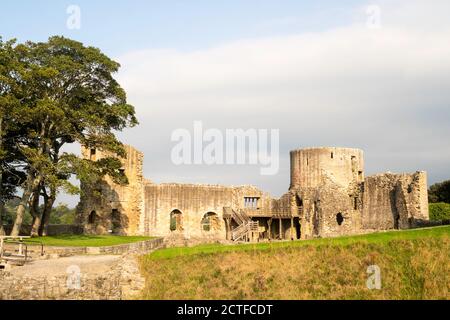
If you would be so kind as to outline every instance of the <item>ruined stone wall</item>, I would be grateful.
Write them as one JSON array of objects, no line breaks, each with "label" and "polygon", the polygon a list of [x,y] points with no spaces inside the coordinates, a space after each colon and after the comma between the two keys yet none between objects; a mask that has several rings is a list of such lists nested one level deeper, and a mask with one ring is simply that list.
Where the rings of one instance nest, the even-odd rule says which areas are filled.
[{"label": "ruined stone wall", "polygon": [[298,209],[300,213],[301,235],[301,239],[308,239],[318,237],[328,237],[345,235],[359,233],[361,228],[361,206],[354,207],[354,198],[350,196],[347,190],[332,182],[329,181],[317,188],[298,189],[296,195],[302,199],[302,207]]},{"label": "ruined stone wall", "polygon": [[[123,186],[115,184],[108,176],[103,180],[93,185],[82,183],[82,192],[77,210],[77,220],[80,225],[84,226],[84,232],[89,233],[101,234],[111,232],[117,234],[130,235],[143,234],[139,228],[141,214],[143,211],[143,189],[144,181],[142,173],[143,158],[143,154],[130,146],[125,146],[127,157],[121,160],[123,165],[122,169],[128,178],[129,184]],[[109,156],[109,154],[101,151],[82,148],[82,157],[95,161]]]},{"label": "ruined stone wall", "polygon": [[103,274],[96,274],[82,273],[77,281],[79,281],[79,285],[75,286],[69,286],[73,281],[68,274],[57,274],[50,276],[39,275],[27,276],[19,275],[9,271],[0,271],[0,300],[120,300],[137,299],[145,284],[145,279],[140,275],[137,257],[133,255],[124,255],[119,260],[109,271]]},{"label": "ruined stone wall", "polygon": [[[232,208],[236,210],[241,210],[245,212],[250,216],[267,215],[271,213],[273,209],[273,200],[269,194],[260,190],[254,186],[246,185],[248,186],[243,186],[233,187],[233,197]],[[246,199],[252,198],[257,199],[255,208],[244,201]]]},{"label": "ruined stone wall", "polygon": [[[287,225],[295,218],[300,225],[301,238],[328,237],[362,233],[372,230],[382,230],[412,227],[420,221],[428,221],[428,208],[426,174],[422,172],[397,175],[387,174],[364,178],[364,158],[362,150],[349,148],[312,148],[291,151],[291,182],[289,191],[279,199],[274,199],[268,194],[252,186],[231,186],[180,184],[155,184],[142,178],[143,154],[127,145],[127,158],[122,160],[124,170],[130,182],[128,186],[118,186],[108,178],[92,186],[82,185],[83,193],[78,209],[79,222],[87,233],[106,233],[111,230],[116,233],[131,235],[176,236],[186,239],[192,238],[209,240],[226,239],[227,226],[224,219],[224,207],[246,212],[250,216],[261,221],[267,226],[261,226],[263,232],[268,230],[268,217],[284,219],[282,227],[283,232],[291,228]],[[91,150],[83,149],[83,157],[97,160],[107,155],[98,150],[93,155]],[[208,215],[210,219],[210,228],[206,230],[203,223]],[[279,222],[271,225],[271,230],[279,227]],[[119,224],[113,212],[120,214]],[[95,212],[95,222],[91,221],[90,216]],[[172,229],[174,223],[176,228]]]},{"label": "ruined stone wall", "polygon": [[[163,247],[163,238],[156,238],[154,239],[130,243],[110,246],[96,247],[69,247],[47,246],[43,246],[42,251],[40,245],[28,245],[28,255],[32,260],[37,259],[47,259],[50,257],[69,257],[79,255],[109,255],[138,254],[144,254],[156,249]],[[7,250],[14,250],[15,246],[11,245],[10,247],[6,246]]]},{"label": "ruined stone wall", "polygon": [[[153,236],[166,236],[175,233],[181,234],[186,237],[198,237],[218,239],[226,239],[226,226],[223,215],[224,207],[228,207],[234,210],[242,210],[251,215],[266,215],[271,213],[273,203],[273,199],[267,194],[253,186],[249,186],[227,187],[215,185],[171,184],[156,184],[148,183],[145,187],[145,204],[144,233]],[[174,231],[170,229],[171,213],[175,211],[181,212],[181,223],[182,227]],[[203,230],[201,222],[204,217],[207,213],[216,215],[216,218],[211,225],[212,228],[208,231]],[[250,207],[245,198],[251,198],[255,199],[255,205]]]},{"label": "ruined stone wall", "polygon": [[350,234],[359,232],[361,225],[362,198],[360,185],[364,178],[364,159],[362,150],[346,148],[311,148],[307,149],[291,151],[291,212],[300,212],[301,234],[302,239],[317,237],[326,237]]},{"label": "ruined stone wall", "polygon": [[[52,225],[48,225],[47,234],[49,236],[54,236],[70,234],[82,234],[83,232],[83,228],[79,225],[54,225],[50,224]],[[30,225],[22,225],[19,234],[24,236],[28,236],[30,235],[32,226]],[[3,225],[4,229],[6,233],[6,234],[10,234],[13,228],[13,225]]]},{"label": "ruined stone wall", "polygon": [[278,199],[271,199],[270,206],[270,213],[274,215],[286,215],[290,214],[294,216],[299,216],[300,214],[299,209],[296,205],[295,200],[295,198],[293,198],[293,194],[288,192],[282,196]]},{"label": "ruined stone wall", "polygon": [[[269,194],[263,192],[252,186],[227,187],[214,185],[173,184],[155,184],[143,178],[142,173],[143,154],[131,147],[126,145],[127,159],[122,159],[123,169],[129,180],[129,184],[125,186],[117,185],[108,177],[92,185],[82,184],[83,193],[77,209],[78,215],[78,223],[83,226],[84,232],[89,233],[101,234],[110,232],[127,235],[140,235],[167,236],[175,233],[187,237],[202,237],[206,239],[226,239],[226,226],[223,216],[223,208],[228,207],[233,209],[246,211],[250,215],[269,215],[273,207],[273,201]],[[84,158],[95,161],[109,155],[99,150],[82,149],[82,154]],[[176,209],[180,213],[177,230],[170,230],[171,220],[171,215]],[[207,231],[203,226],[206,214],[210,215],[211,227]],[[253,207],[249,207],[246,198],[257,199]],[[114,215],[120,214],[120,222]]]},{"label": "ruined stone wall", "polygon": [[[152,236],[166,236],[172,233],[182,234],[186,237],[209,237],[226,238],[226,233],[225,222],[223,218],[223,207],[232,207],[233,203],[233,189],[229,187],[210,185],[176,184],[147,184],[145,187],[145,217],[144,221],[145,233]],[[209,213],[216,215],[214,222],[210,231],[204,231],[201,224],[203,217]],[[174,232],[170,230],[171,220],[171,213],[177,210],[181,213],[180,221],[181,223]]]},{"label": "ruined stone wall", "polygon": [[291,160],[291,189],[300,187],[305,188],[317,188],[322,184],[324,177],[345,188],[353,181],[362,182],[364,179],[364,164],[363,151],[359,149],[345,148],[306,148],[308,149],[295,150],[290,152]]},{"label": "ruined stone wall", "polygon": [[364,184],[364,195],[363,200],[364,206],[362,214],[362,228],[369,230],[405,229],[413,227],[418,223],[429,220],[427,186],[427,178],[425,172],[417,172],[413,174],[394,174],[388,173],[376,175],[366,178]]}]

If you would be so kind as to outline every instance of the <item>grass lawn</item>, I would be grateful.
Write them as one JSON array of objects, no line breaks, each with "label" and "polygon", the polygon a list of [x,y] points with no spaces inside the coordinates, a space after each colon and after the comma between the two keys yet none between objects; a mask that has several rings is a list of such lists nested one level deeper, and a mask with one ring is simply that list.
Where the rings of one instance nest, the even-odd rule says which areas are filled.
[{"label": "grass lawn", "polygon": [[26,240],[26,243],[31,244],[38,244],[42,243],[46,246],[76,247],[93,247],[110,246],[130,243],[148,240],[153,238],[149,237],[137,236],[125,236],[103,235],[60,235],[58,236],[50,236],[30,239]]},{"label": "grass lawn", "polygon": [[351,236],[335,238],[330,238],[307,240],[276,242],[268,242],[253,244],[245,244],[229,245],[213,244],[201,245],[193,247],[177,247],[158,250],[148,255],[149,259],[157,260],[189,255],[214,253],[243,251],[264,250],[268,250],[282,248],[292,248],[306,246],[321,246],[325,245],[336,246],[346,246],[357,243],[378,244],[382,244],[394,240],[409,240],[423,238],[438,238],[445,235],[450,236],[450,226],[442,226],[437,227],[399,231],[395,231],[374,233],[363,235]]},{"label": "grass lawn", "polygon": [[[402,231],[388,232],[348,237],[302,241],[236,245],[204,245],[195,247],[171,248],[159,250],[142,257],[140,261],[141,271],[146,279],[146,286],[141,295],[142,299],[182,300],[201,299],[275,300],[280,299],[430,299],[450,299],[450,226]],[[370,267],[375,265],[380,269],[381,290],[372,290],[367,287]]]}]

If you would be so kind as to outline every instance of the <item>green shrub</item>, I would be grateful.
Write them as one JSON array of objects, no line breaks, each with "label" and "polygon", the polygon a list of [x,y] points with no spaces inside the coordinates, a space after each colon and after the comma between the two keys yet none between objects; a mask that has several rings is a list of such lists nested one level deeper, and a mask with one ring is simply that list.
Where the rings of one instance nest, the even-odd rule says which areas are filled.
[{"label": "green shrub", "polygon": [[439,203],[430,203],[429,208],[430,220],[433,221],[449,220],[450,218],[450,204],[441,202]]}]

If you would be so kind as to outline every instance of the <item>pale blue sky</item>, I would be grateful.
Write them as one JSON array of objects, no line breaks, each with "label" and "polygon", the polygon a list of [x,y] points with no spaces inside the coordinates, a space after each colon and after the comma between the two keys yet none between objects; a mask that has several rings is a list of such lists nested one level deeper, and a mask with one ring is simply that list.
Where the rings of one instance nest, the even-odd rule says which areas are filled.
[{"label": "pale blue sky", "polygon": [[[24,0],[20,1],[3,1],[0,12],[0,34],[5,39],[43,41],[52,35],[63,35],[97,47],[121,63],[122,67],[117,77],[135,108],[141,125],[121,133],[119,138],[145,152],[144,175],[155,182],[191,182],[232,185],[253,184],[278,197],[289,188],[289,151],[298,148],[316,146],[340,146],[361,148],[365,151],[366,173],[428,171],[430,184],[450,178],[450,41],[450,0],[325,0],[311,1],[289,0],[222,0],[142,1],[93,0],[89,1]],[[178,128],[191,129],[194,121],[202,121],[205,128],[234,129],[262,128],[280,130],[280,172],[273,176],[261,176],[258,166],[176,166],[171,161],[171,133]],[[81,30],[69,30],[66,26],[68,5],[78,5],[81,10]],[[379,28],[369,28],[367,8],[376,4],[380,13]],[[60,197],[74,206],[78,199]]]},{"label": "pale blue sky", "polygon": [[[20,40],[44,40],[50,35],[64,35],[98,47],[108,54],[118,55],[131,50],[154,48],[175,48],[181,50],[189,50],[202,48],[237,39],[267,36],[274,36],[311,31],[319,31],[346,24],[352,19],[354,7],[367,1],[345,0],[341,1],[329,0],[310,1],[288,0],[191,0],[177,1],[169,0],[153,1],[135,0],[119,1],[101,0],[87,1],[23,0],[21,1],[2,1],[0,15],[0,34],[6,39],[14,37]],[[69,5],[78,5],[81,10],[81,30],[69,30],[66,26],[67,15],[66,10]]]}]

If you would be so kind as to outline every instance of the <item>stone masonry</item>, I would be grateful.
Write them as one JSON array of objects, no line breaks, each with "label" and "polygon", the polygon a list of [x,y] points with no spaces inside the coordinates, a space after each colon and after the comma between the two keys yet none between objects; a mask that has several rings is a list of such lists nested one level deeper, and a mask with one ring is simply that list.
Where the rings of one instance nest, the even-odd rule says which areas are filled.
[{"label": "stone masonry", "polygon": [[[426,173],[398,174],[387,173],[365,177],[363,150],[348,148],[311,148],[291,151],[291,181],[289,190],[278,200],[253,186],[230,186],[187,184],[156,184],[143,178],[143,154],[130,146],[126,146],[128,157],[122,160],[124,171],[130,182],[127,186],[118,186],[107,178],[93,185],[82,184],[83,193],[78,206],[78,222],[85,232],[99,234],[106,233],[201,239],[207,241],[277,239],[302,239],[357,234],[383,230],[412,228],[418,224],[429,220],[428,209]],[[83,149],[82,156],[95,161],[107,155],[98,150]]]}]

